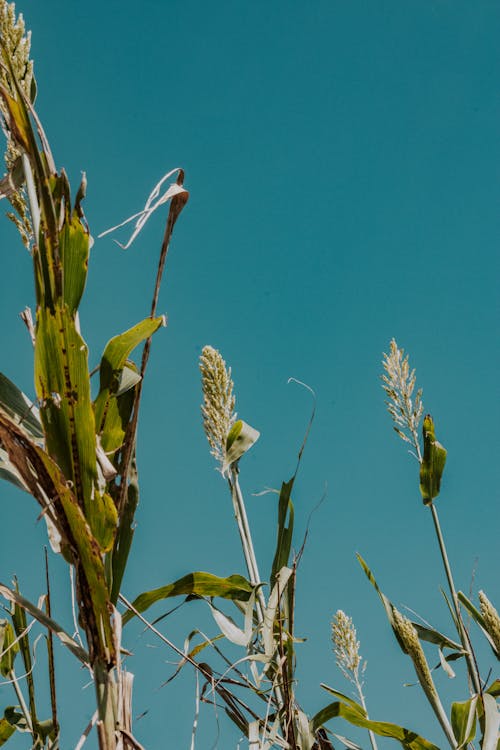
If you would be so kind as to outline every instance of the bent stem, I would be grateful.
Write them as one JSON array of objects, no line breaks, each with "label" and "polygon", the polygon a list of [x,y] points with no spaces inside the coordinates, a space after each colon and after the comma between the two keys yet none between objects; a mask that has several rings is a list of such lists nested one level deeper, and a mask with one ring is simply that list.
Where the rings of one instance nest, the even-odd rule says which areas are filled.
[{"label": "bent stem", "polygon": [[437,510],[431,501],[430,507],[438,542],[452,600],[455,612],[458,633],[464,650],[469,672],[476,694],[481,695],[482,691],[477,665],[468,634],[463,622],[460,609],[451,569],[440,525]]}]

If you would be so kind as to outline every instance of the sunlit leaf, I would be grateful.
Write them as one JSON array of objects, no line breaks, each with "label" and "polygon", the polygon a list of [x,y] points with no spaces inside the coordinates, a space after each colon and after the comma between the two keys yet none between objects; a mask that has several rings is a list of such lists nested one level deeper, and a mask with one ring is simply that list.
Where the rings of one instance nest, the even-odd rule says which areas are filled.
[{"label": "sunlit leaf", "polygon": [[352,725],[370,730],[380,736],[392,738],[399,741],[402,746],[406,750],[438,750],[440,749],[416,733],[398,725],[387,722],[378,722],[367,719],[365,715],[351,706],[341,702],[334,702],[327,706],[315,715],[311,721],[311,727],[314,732],[330,720],[337,717],[345,719]]},{"label": "sunlit leaf", "polygon": [[[220,597],[233,600],[247,601],[250,597],[254,588],[246,579],[239,575],[232,575],[226,578],[221,578],[206,572],[194,572],[187,575],[171,584],[143,593],[136,598],[133,603],[134,608],[141,613],[157,602],[173,596],[193,594],[200,596]],[[123,617],[123,624],[127,623],[135,614],[129,610]]]},{"label": "sunlit leaf", "polygon": [[473,740],[475,736],[476,724],[476,712],[477,696],[474,697],[464,702],[453,702],[451,710],[451,723],[454,735],[460,748]]}]

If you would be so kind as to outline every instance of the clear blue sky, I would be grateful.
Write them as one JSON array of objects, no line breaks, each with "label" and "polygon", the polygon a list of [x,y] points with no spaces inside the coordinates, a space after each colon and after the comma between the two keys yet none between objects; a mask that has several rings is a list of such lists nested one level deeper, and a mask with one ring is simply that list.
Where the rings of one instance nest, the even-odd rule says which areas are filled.
[{"label": "clear blue sky", "polygon": [[[140,427],[139,456],[142,494],[134,547],[124,589],[129,597],[201,568],[222,575],[245,571],[226,488],[215,470],[201,426],[198,357],[205,343],[219,348],[233,370],[240,416],[261,431],[261,439],[242,463],[242,480],[263,568],[269,566],[274,545],[275,505],[272,497],[250,495],[290,477],[310,412],[310,394],[287,381],[290,375],[308,383],[317,393],[317,414],[295,493],[299,547],[309,515],[327,488],[326,499],[312,518],[298,586],[297,629],[308,641],[298,648],[299,699],[310,715],[328,701],[320,681],[348,690],[330,652],[329,620],[339,607],[353,616],[367,663],[367,705],[373,718],[407,724],[442,746],[440,731],[416,688],[401,687],[415,678],[411,666],[396,646],[380,603],[356,562],[355,551],[361,551],[394,603],[410,606],[436,626],[451,631],[439,589],[444,582],[428,514],[419,497],[416,465],[392,431],[379,380],[381,355],[393,337],[410,353],[424,397],[449,456],[439,508],[459,586],[467,591],[475,567],[475,582],[499,607],[498,564],[498,264],[500,173],[498,36],[500,4],[487,0],[272,1],[232,2],[26,0],[17,4],[33,34],[32,47],[39,92],[37,106],[59,166],[65,166],[75,187],[82,169],[88,176],[87,216],[94,236],[140,209],[153,185],[169,169],[182,165],[191,197],[175,231],[160,303],[170,322],[155,338]],[[94,366],[107,340],[147,315],[165,213],[154,218],[134,246],[124,253],[107,237],[95,243],[81,319]],[[128,645],[138,656],[129,666],[137,675],[135,714],[150,710],[136,725],[137,736],[147,748],[188,748],[194,709],[194,677],[186,670],[179,680],[158,691],[172,670],[173,655],[133,627]],[[2,371],[32,394],[31,346],[17,313],[33,301],[30,261],[6,220],[0,227],[2,248]],[[43,590],[41,545],[46,534],[33,501],[18,491],[2,486],[1,581],[18,574],[22,590],[33,599]],[[80,689],[86,678],[61,660],[61,690],[69,726],[62,747],[71,749],[91,712],[92,696]],[[201,606],[191,605],[166,621],[166,633],[179,644],[195,625],[216,632]],[[54,560],[54,586],[62,595],[57,616],[70,627],[65,567]],[[204,706],[197,747],[210,749],[218,734],[212,708]],[[236,748],[238,735],[221,714],[219,749]],[[458,681],[444,687],[452,700],[466,700]],[[338,731],[367,740],[339,723]],[[13,701],[6,689],[0,689],[2,703]]]}]

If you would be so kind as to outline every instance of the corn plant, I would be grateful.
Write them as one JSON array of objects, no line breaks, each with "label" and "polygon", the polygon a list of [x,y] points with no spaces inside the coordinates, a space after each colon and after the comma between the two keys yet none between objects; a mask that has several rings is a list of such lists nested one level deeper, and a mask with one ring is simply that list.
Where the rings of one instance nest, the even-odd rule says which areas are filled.
[{"label": "corn plant", "polygon": [[[133,537],[133,520],[139,494],[135,454],[135,442],[142,385],[150,351],[151,336],[164,324],[156,310],[160,283],[173,227],[186,201],[182,170],[177,170],[177,179],[157,203],[171,202],[159,262],[150,315],[130,329],[110,339],[100,361],[98,396],[92,401],[87,346],[80,330],[78,310],[85,287],[92,240],[82,207],[87,185],[84,176],[73,200],[65,170],[57,170],[47,138],[34,108],[36,89],[30,52],[30,35],[25,32],[22,16],[16,17],[14,5],[0,1],[0,107],[7,141],[6,160],[7,174],[1,182],[2,197],[9,199],[14,211],[11,215],[33,260],[36,312],[34,322],[29,310],[23,314],[33,341],[35,398],[31,400],[3,374],[0,379],[0,474],[32,495],[41,507],[52,549],[63,557],[74,571],[78,620],[85,634],[86,648],[75,641],[52,617],[48,594],[36,606],[24,599],[17,588],[0,584],[0,592],[11,604],[10,616],[1,622],[2,641],[0,671],[11,677],[20,707],[7,709],[0,725],[0,742],[5,742],[16,728],[31,732],[33,747],[58,747],[59,739],[52,654],[52,633],[88,668],[94,683],[97,703],[96,722],[99,745],[103,750],[136,746],[131,738],[130,711],[131,676],[120,665],[121,620],[116,604]],[[26,612],[47,628],[53,718],[42,723],[37,717],[30,660],[29,626],[26,621]],[[13,661],[17,651],[21,651],[27,674],[28,701],[23,696],[21,686],[15,677]],[[140,367],[130,359],[132,351],[144,343]],[[135,235],[153,208],[150,200],[136,225]]]}]

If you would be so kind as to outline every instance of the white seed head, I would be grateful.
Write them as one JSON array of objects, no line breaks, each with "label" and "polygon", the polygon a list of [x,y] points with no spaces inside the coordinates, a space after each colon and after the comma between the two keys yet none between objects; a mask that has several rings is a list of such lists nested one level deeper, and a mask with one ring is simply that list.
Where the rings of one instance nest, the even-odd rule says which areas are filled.
[{"label": "white seed head", "polygon": [[233,394],[233,382],[231,378],[231,369],[226,367],[226,363],[219,352],[211,346],[205,346],[200,357],[200,369],[202,378],[203,404],[201,408],[205,433],[213,455],[219,463],[222,470],[226,454],[226,443],[227,437],[236,419],[235,406],[235,398]]},{"label": "white seed head", "polygon": [[401,438],[415,447],[417,457],[421,460],[418,431],[420,421],[423,413],[422,389],[417,390],[413,402],[412,397],[416,381],[414,369],[410,371],[408,355],[404,356],[404,350],[398,348],[396,341],[392,339],[390,343],[390,354],[384,353],[382,362],[385,372],[382,376],[382,386],[388,398],[386,402],[389,413],[394,423],[394,429]]},{"label": "white seed head", "polygon": [[331,633],[333,648],[337,665],[346,677],[351,681],[351,675],[357,674],[361,660],[361,656],[359,652],[360,646],[352,619],[341,610],[337,610],[331,624]]}]

